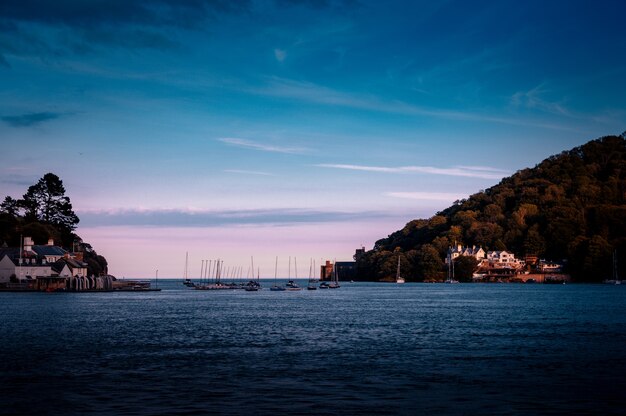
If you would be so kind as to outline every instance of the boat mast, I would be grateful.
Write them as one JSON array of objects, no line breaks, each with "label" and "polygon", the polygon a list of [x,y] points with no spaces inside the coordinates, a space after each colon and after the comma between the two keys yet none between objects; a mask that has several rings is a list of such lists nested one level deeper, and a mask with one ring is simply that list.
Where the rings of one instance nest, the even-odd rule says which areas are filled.
[{"label": "boat mast", "polygon": [[400,257],[398,254],[398,259],[397,270],[396,279],[397,281],[400,276]]},{"label": "boat mast", "polygon": [[254,267],[253,256],[251,256],[251,267],[252,275],[251,280],[253,280],[254,276]]},{"label": "boat mast", "polygon": [[188,280],[188,252],[186,252],[186,257],[184,273],[184,279],[187,280]]}]

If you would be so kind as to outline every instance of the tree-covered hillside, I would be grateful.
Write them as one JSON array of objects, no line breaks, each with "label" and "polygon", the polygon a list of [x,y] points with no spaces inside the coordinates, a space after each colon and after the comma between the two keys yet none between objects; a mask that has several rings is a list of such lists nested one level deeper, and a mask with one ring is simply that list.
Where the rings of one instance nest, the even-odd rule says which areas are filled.
[{"label": "tree-covered hillside", "polygon": [[43,245],[47,243],[49,239],[53,239],[55,244],[72,251],[77,250],[82,251],[84,260],[88,265],[88,274],[98,276],[107,272],[107,262],[105,258],[99,255],[74,232],[79,219],[74,212],[69,198],[65,194],[65,188],[60,178],[55,174],[47,173],[35,184],[29,187],[21,199],[17,199],[7,196],[0,205],[0,245],[15,247],[20,247],[20,236],[27,237],[32,237],[35,244]]},{"label": "tree-covered hillside", "polygon": [[378,241],[358,262],[359,278],[365,280],[378,280],[394,276],[399,255],[401,260],[403,273],[409,280],[418,281],[433,278],[442,278],[446,251],[453,243],[482,246],[486,250],[511,250],[519,257],[532,255],[557,261],[566,261],[567,270],[577,281],[598,281],[611,276],[613,268],[612,253],[617,252],[620,275],[625,276],[626,264],[626,133],[619,136],[607,136],[549,158],[532,168],[522,170],[494,186],[455,203],[429,219],[418,219],[408,222],[405,227]]}]

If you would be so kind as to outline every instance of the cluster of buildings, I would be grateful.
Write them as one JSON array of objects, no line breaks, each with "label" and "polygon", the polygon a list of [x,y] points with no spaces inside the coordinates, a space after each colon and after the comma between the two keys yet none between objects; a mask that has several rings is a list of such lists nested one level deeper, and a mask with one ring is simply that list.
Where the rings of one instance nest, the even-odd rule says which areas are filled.
[{"label": "cluster of buildings", "polygon": [[491,251],[485,252],[481,247],[471,246],[466,247],[458,245],[449,248],[445,261],[447,265],[452,265],[455,259],[461,256],[467,256],[474,257],[478,262],[477,268],[473,275],[473,281],[499,281],[505,279],[509,281],[518,280],[523,282],[532,281],[544,282],[555,281],[562,281],[567,280],[567,276],[561,274],[563,268],[562,264],[539,259],[535,256],[526,256],[524,260],[516,258],[514,253],[505,250],[499,251]]},{"label": "cluster of buildings", "polygon": [[35,245],[31,237],[24,237],[22,248],[12,248],[4,247],[0,248],[0,289],[11,290],[67,291],[100,290],[112,290],[114,278],[110,276],[88,276],[88,265],[83,260],[83,251],[69,252],[62,248],[55,245],[53,240],[49,240],[46,245]]}]

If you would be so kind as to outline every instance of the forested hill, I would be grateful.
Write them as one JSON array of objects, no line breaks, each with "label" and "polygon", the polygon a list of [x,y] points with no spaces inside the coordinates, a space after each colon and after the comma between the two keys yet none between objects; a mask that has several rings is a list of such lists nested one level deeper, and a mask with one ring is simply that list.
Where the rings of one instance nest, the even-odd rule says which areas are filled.
[{"label": "forested hill", "polygon": [[405,227],[378,241],[358,262],[359,279],[378,280],[394,276],[399,255],[404,276],[413,281],[443,277],[446,251],[453,243],[482,246],[486,250],[510,250],[520,257],[527,255],[558,261],[566,261],[566,269],[577,281],[598,281],[611,276],[613,268],[613,253],[617,252],[619,276],[626,277],[626,132],[620,136],[607,136],[548,158],[533,168],[521,170],[492,187],[455,203],[429,219],[418,219],[408,222]]}]

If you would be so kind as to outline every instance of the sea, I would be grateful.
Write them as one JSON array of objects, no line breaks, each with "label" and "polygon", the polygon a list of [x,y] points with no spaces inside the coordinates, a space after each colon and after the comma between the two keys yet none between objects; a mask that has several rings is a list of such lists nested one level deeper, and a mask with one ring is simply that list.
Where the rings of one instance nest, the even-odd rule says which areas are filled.
[{"label": "sea", "polygon": [[181,280],[158,280],[159,292],[74,293],[0,293],[0,415],[278,415],[283,414],[354,415],[626,415],[626,285],[448,284],[343,283],[340,289],[292,292],[270,292],[273,280],[262,281],[263,291],[198,291],[183,286]]}]

